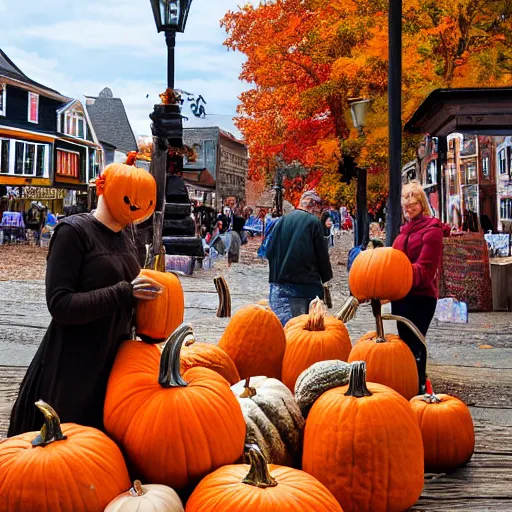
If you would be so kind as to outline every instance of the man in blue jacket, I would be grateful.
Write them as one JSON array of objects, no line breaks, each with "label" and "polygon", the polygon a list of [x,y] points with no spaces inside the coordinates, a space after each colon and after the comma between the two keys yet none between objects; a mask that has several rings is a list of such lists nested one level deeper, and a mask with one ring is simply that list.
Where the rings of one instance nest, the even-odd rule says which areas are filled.
[{"label": "man in blue jacket", "polygon": [[266,255],[269,262],[270,272],[269,276],[270,288],[269,302],[272,309],[279,318],[283,326],[293,317],[307,313],[309,309],[309,303],[317,296],[323,299],[324,293],[322,284],[330,280],[333,276],[327,247],[324,240],[322,224],[318,218],[321,212],[321,200],[315,191],[307,191],[301,196],[299,208],[289,213],[278,222],[274,229],[266,251]]}]

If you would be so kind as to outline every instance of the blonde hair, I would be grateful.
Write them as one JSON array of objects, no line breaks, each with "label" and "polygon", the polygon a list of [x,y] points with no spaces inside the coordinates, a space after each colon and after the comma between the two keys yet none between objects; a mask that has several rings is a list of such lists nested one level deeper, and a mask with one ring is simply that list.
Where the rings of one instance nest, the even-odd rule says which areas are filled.
[{"label": "blonde hair", "polygon": [[427,197],[421,185],[418,181],[414,180],[402,186],[402,192],[401,203],[402,207],[411,203],[417,201],[422,205],[423,215],[431,215],[431,212]]}]

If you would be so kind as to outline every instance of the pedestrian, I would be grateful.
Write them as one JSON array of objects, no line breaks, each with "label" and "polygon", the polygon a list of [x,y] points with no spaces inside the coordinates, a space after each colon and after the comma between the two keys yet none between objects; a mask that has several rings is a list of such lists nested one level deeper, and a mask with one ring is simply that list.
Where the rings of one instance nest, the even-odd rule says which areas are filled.
[{"label": "pedestrian", "polygon": [[[421,185],[416,181],[403,186],[401,201],[405,222],[393,244],[394,248],[404,252],[412,263],[413,271],[413,285],[408,295],[399,301],[392,302],[392,313],[406,318],[413,322],[425,337],[435,312],[438,294],[437,283],[437,274],[440,264],[442,252],[442,240],[444,234],[449,234],[439,219],[431,216],[427,197]],[[400,337],[410,348],[415,357],[417,365],[420,385],[419,393],[423,394],[425,389],[427,353],[425,347],[407,327],[398,322],[398,332]]]},{"label": "pedestrian", "polygon": [[334,245],[333,222],[330,212],[326,210],[321,216],[321,220],[324,232],[324,237],[328,248],[332,248]]},{"label": "pedestrian", "polygon": [[310,303],[315,297],[324,298],[324,290],[322,284],[330,280],[333,276],[322,224],[319,218],[321,213],[321,200],[315,191],[308,191],[301,195],[299,208],[282,217],[275,226],[266,251],[270,270],[269,276],[270,286],[269,302],[272,309],[279,318],[283,326],[292,318],[308,312]]},{"label": "pedestrian", "polygon": [[[46,284],[46,300],[52,320],[21,384],[19,394],[12,411],[8,435],[12,436],[25,432],[39,430],[44,420],[33,404],[40,399],[50,404],[58,413],[62,421],[103,429],[103,409],[109,375],[121,342],[130,338],[131,319],[136,300],[154,300],[163,289],[152,279],[140,275],[140,268],[134,243],[125,229],[131,222],[143,221],[153,213],[156,196],[156,185],[154,196],[147,209],[127,207],[126,211],[111,209],[106,204],[125,204],[114,196],[119,192],[115,187],[108,187],[108,181],[116,177],[107,167],[103,175],[97,182],[98,204],[94,214],[88,213],[74,215],[61,220],[54,230],[47,259]],[[125,190],[135,190],[138,183],[126,183]],[[123,180],[137,179],[128,174]]]},{"label": "pedestrian", "polygon": [[238,214],[239,212],[235,210],[233,214],[232,229],[229,233],[230,239],[228,254],[228,267],[230,267],[232,263],[238,263],[239,261],[240,251],[242,243],[243,233],[242,233],[245,223],[245,219]]}]

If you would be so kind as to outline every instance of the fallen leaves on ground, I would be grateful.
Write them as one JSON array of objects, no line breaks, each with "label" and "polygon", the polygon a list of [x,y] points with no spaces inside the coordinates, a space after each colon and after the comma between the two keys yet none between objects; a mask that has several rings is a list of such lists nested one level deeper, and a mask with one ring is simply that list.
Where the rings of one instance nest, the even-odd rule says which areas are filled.
[{"label": "fallen leaves on ground", "polygon": [[33,245],[27,245],[19,244],[9,245],[5,244],[0,246],[0,281],[29,280],[44,280],[46,268],[46,258],[48,253],[48,249]]}]

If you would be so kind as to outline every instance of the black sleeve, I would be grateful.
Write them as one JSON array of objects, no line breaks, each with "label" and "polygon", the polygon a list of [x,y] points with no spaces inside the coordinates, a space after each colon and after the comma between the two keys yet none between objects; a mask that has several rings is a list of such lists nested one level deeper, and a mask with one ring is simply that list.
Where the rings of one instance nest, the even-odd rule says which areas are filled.
[{"label": "black sleeve", "polygon": [[323,284],[333,278],[333,274],[329,256],[328,248],[324,238],[323,229],[322,225],[319,221],[314,223],[313,232],[313,244],[318,268]]},{"label": "black sleeve", "polygon": [[63,225],[54,233],[48,258],[46,277],[46,298],[49,311],[53,319],[58,323],[72,325],[85,324],[113,314],[119,307],[129,307],[132,303],[132,285],[126,281],[119,282],[115,285],[88,292],[78,292],[80,276],[86,249],[76,229],[67,225]]}]

